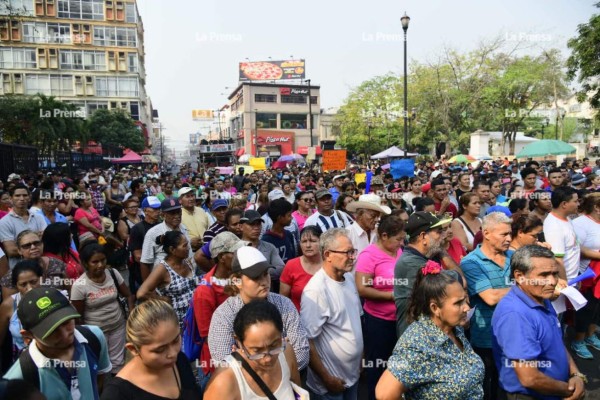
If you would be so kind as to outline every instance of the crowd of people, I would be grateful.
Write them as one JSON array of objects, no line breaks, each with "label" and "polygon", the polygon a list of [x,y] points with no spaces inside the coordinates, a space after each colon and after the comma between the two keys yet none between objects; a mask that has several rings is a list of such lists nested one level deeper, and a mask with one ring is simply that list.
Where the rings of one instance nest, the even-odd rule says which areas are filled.
[{"label": "crowd of people", "polygon": [[[77,171],[76,176],[64,176],[58,170],[27,175],[12,174],[0,186],[0,317],[1,369],[0,398],[95,399],[357,399],[362,375],[368,399],[582,399],[587,381],[574,360],[595,358],[591,349],[600,350],[600,283],[593,277],[576,284],[588,303],[581,309],[556,312],[553,303],[572,280],[590,268],[600,274],[600,160],[568,160],[561,164],[502,160],[458,165],[442,161],[417,163],[413,177],[396,177],[378,166],[348,166],[345,171],[321,171],[318,165],[246,171],[242,166],[233,176],[221,176],[216,168],[195,170],[185,165],[177,174],[140,168]],[[566,327],[571,326],[575,336],[566,348]]]}]

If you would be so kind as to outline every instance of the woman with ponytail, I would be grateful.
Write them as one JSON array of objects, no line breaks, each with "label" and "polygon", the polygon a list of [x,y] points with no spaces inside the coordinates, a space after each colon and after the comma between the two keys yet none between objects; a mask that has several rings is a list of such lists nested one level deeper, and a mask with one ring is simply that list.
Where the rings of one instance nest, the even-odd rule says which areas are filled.
[{"label": "woman with ponytail", "polygon": [[156,244],[162,245],[164,251],[167,255],[164,260],[154,266],[151,273],[138,290],[137,295],[138,299],[144,299],[152,297],[158,297],[170,303],[174,308],[179,320],[180,328],[183,328],[183,321],[188,308],[196,286],[196,278],[193,266],[189,257],[189,243],[185,235],[179,231],[169,231],[162,235],[157,237]]},{"label": "woman with ponytail", "polygon": [[387,368],[376,386],[376,398],[381,399],[409,399],[483,399],[484,363],[473,350],[466,338],[462,327],[468,323],[467,315],[469,310],[468,298],[460,275],[454,271],[443,270],[440,264],[430,260],[418,272],[410,300],[407,317],[410,324],[398,341],[387,363]]}]

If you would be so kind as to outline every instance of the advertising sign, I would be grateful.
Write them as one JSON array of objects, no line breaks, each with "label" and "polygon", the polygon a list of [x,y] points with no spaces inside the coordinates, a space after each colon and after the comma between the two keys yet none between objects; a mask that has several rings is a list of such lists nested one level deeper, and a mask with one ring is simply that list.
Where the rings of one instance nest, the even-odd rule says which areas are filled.
[{"label": "advertising sign", "polygon": [[200,144],[199,149],[201,153],[223,153],[232,152],[236,149],[234,144],[211,144],[209,145],[201,145]]},{"label": "advertising sign", "polygon": [[213,110],[192,110],[192,119],[195,121],[212,121],[214,118]]},{"label": "advertising sign", "polygon": [[268,81],[294,79],[305,79],[305,60],[286,60],[284,61],[273,61],[243,62],[239,63],[239,81]]}]

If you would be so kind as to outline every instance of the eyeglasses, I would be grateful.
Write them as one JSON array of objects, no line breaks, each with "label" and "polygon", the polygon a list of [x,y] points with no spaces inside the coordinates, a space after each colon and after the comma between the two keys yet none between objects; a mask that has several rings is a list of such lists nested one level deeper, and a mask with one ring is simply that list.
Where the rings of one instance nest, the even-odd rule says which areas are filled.
[{"label": "eyeglasses", "polygon": [[253,354],[250,354],[243,344],[240,343],[241,348],[242,350],[245,354],[248,359],[254,361],[262,359],[266,357],[267,356],[277,356],[281,353],[285,351],[286,347],[286,342],[284,341],[282,346],[277,348],[272,349],[266,352]]},{"label": "eyeglasses", "polygon": [[302,198],[304,199],[299,199],[306,202],[314,202],[314,198]]},{"label": "eyeglasses", "polygon": [[20,247],[24,249],[29,249],[33,247],[39,247],[42,243],[43,242],[41,240],[33,241],[33,242],[25,243],[21,244]]},{"label": "eyeglasses", "polygon": [[344,254],[348,257],[350,258],[352,257],[356,257],[358,250],[356,249],[351,249],[346,251],[328,250],[331,252],[340,254]]}]

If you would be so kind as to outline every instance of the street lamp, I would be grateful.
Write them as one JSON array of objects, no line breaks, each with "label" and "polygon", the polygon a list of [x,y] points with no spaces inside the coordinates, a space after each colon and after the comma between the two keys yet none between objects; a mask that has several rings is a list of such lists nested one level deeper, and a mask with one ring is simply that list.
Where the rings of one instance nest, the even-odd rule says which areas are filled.
[{"label": "street lamp", "polygon": [[542,128],[541,126],[542,132],[542,141],[544,138],[544,128],[548,126],[549,126],[549,119],[547,116],[544,119],[543,123],[542,121]]},{"label": "street lamp", "polygon": [[308,85],[308,94],[309,112],[308,121],[310,140],[310,146],[312,147],[314,146],[313,141],[313,136],[312,131],[313,127],[312,120],[312,112],[311,91],[311,81],[312,80],[308,79],[304,81],[306,81]]},{"label": "street lamp", "polygon": [[408,120],[407,97],[407,32],[410,20],[405,11],[404,15],[401,19],[402,28],[404,32],[404,158],[407,158],[408,134]]}]

